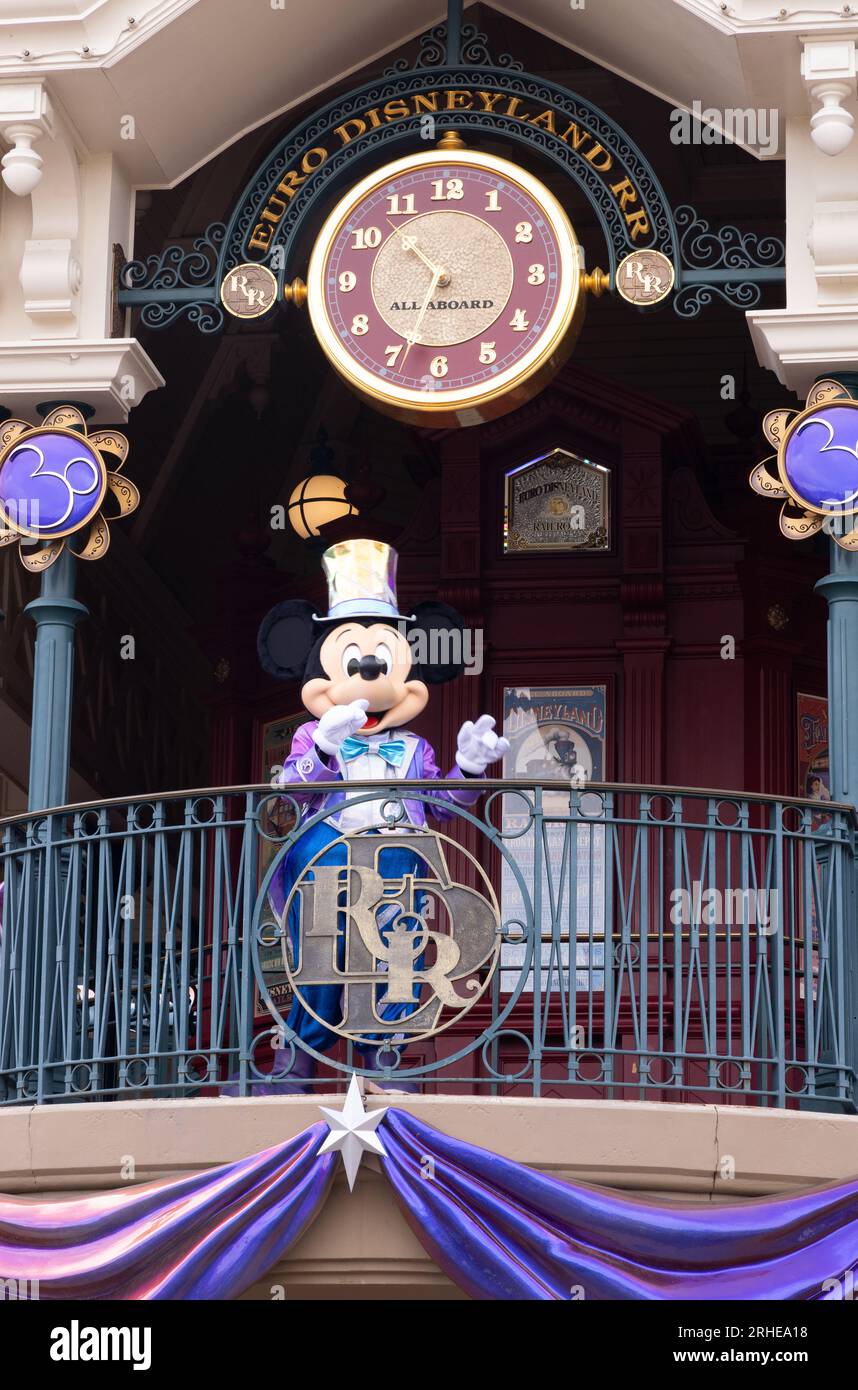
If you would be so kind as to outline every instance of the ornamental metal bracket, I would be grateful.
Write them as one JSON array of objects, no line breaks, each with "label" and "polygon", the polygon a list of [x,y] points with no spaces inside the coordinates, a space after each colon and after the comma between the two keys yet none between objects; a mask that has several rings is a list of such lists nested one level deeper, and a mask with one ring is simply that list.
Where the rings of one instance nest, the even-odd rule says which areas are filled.
[{"label": "ornamental metal bracket", "polygon": [[[259,266],[271,281],[270,306],[300,302],[300,282],[292,282],[309,235],[336,191],[365,163],[375,163],[453,130],[465,137],[498,136],[538,153],[575,182],[589,202],[604,235],[612,285],[619,264],[635,252],[653,252],[673,266],[672,304],[679,317],[692,318],[716,298],[744,311],[759,303],[762,284],[784,280],[783,242],[728,226],[715,231],[688,205],[672,210],[654,168],[626,132],[599,108],[564,87],[525,71],[510,54],[491,55],[486,35],[461,21],[461,3],[451,0],[448,25],[438,25],[421,37],[415,60],[400,59],[375,78],[315,112],[281,140],[250,179],[227,223],[214,223],[189,246],[173,245],[143,261],[129,261],[120,269],[119,306],[140,309],[143,326],[161,330],[183,316],[205,334],[219,331],[225,322],[219,291],[228,273],[240,266]],[[658,299],[636,301],[641,313],[655,309]]]},{"label": "ornamental metal bracket", "polygon": [[694,318],[717,296],[732,307],[748,310],[756,306],[761,298],[761,284],[782,282],[785,277],[785,246],[779,238],[742,231],[732,224],[714,230],[690,205],[681,205],[675,209],[675,222],[679,235],[680,266],[677,277],[678,289],[672,300],[674,312],[681,318]]}]

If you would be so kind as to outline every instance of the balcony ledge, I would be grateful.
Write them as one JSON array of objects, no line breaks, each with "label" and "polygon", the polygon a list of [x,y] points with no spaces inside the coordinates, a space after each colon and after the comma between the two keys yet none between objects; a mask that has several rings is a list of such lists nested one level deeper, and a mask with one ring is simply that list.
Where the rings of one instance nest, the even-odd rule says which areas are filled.
[{"label": "balcony ledge", "polygon": [[[726,1105],[441,1095],[366,1097],[369,1109],[392,1102],[446,1133],[557,1176],[639,1193],[719,1202],[775,1194],[856,1176],[858,1169],[858,1116]],[[292,1137],[319,1119],[319,1102],[339,1104],[343,1097],[323,1096],[127,1101],[13,1107],[0,1114],[0,1192],[54,1194],[120,1186],[123,1156],[133,1156],[136,1183],[169,1178],[232,1161]],[[721,1178],[722,1166],[732,1158],[736,1178]]]}]

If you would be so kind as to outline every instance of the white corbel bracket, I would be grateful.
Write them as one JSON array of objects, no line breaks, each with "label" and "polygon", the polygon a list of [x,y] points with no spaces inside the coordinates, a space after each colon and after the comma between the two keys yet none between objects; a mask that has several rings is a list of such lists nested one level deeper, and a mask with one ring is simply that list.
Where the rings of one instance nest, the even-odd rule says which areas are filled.
[{"label": "white corbel bracket", "polygon": [[[23,308],[31,322],[34,337],[66,339],[77,335],[81,282],[81,271],[78,246],[81,211],[81,189],[80,166],[75,139],[60,111],[56,109],[43,83],[0,82],[0,132],[13,147],[2,159],[4,183],[14,193],[31,197],[32,221],[30,235],[24,243],[19,275],[23,296]],[[36,140],[41,141],[38,152],[31,147]]]},{"label": "white corbel bracket", "polygon": [[0,161],[3,181],[12,194],[23,197],[32,194],[42,177],[43,159],[32,147],[37,140],[54,135],[54,118],[48,95],[42,83],[28,83],[8,82],[0,84],[0,130],[6,143],[11,147]]},{"label": "white corbel bracket", "polygon": [[811,138],[819,150],[832,157],[842,152],[851,142],[854,132],[854,116],[842,106],[842,102],[856,95],[856,43],[854,35],[835,38],[804,38],[801,59],[801,73],[813,101],[820,104],[811,117]]}]

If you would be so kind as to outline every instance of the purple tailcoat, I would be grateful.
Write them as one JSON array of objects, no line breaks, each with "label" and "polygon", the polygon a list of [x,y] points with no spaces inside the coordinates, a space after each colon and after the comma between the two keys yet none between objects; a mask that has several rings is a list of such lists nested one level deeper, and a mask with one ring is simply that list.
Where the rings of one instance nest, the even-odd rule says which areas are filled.
[{"label": "purple tailcoat", "polygon": [[[322,754],[313,740],[319,720],[312,720],[298,727],[293,737],[291,748],[278,781],[280,785],[305,784],[306,790],[291,793],[304,802],[303,818],[307,819],[322,809],[334,809],[343,803],[346,794],[337,792],[321,793],[310,790],[313,783],[323,781],[345,781],[338,758]],[[435,779],[441,777],[431,745],[423,738],[403,730],[385,730],[385,738],[404,739],[407,746],[401,777],[408,779]],[[466,807],[474,806],[482,790],[471,785],[475,779],[467,777],[455,764],[446,777],[463,781],[462,791],[442,789],[432,793],[431,815],[440,820],[450,819],[454,813],[448,807],[450,803]],[[415,799],[405,799],[404,804],[411,824],[422,828],[426,823],[426,803]],[[390,782],[399,781],[399,776],[391,775]]]}]

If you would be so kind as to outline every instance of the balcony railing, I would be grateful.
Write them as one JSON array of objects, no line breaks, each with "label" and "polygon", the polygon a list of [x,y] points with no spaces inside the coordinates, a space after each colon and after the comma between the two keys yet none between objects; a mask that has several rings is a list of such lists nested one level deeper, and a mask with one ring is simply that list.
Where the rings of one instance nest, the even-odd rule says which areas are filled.
[{"label": "balcony railing", "polygon": [[[489,780],[476,807],[438,804],[438,791],[462,789],[454,782],[348,783],[347,806],[381,805],[382,831],[352,832],[339,857],[326,850],[296,883],[283,879],[284,856],[307,860],[305,838],[326,824],[330,840],[345,832],[325,810],[300,820],[300,803],[265,786],[186,792],[60,808],[0,821],[4,890],[0,947],[0,1104],[278,1093],[296,1070],[307,1072],[307,1046],[289,1024],[289,1000],[323,957],[349,1003],[326,1018],[338,1030],[306,1085],[329,1090],[355,1069],[426,1092],[565,1096],[855,1108],[858,1055],[858,926],[855,913],[855,818],[849,806],[693,789]],[[361,862],[379,871],[378,895],[355,907]],[[407,821],[417,805],[448,811],[448,820],[414,832]],[[410,874],[376,851],[407,845],[423,868]],[[375,1019],[376,1032],[353,1035],[361,1008]],[[392,1022],[388,998],[411,999]],[[358,1044],[368,1036],[379,1050],[367,1055]],[[343,791],[334,783],[313,785],[314,792]]]}]

